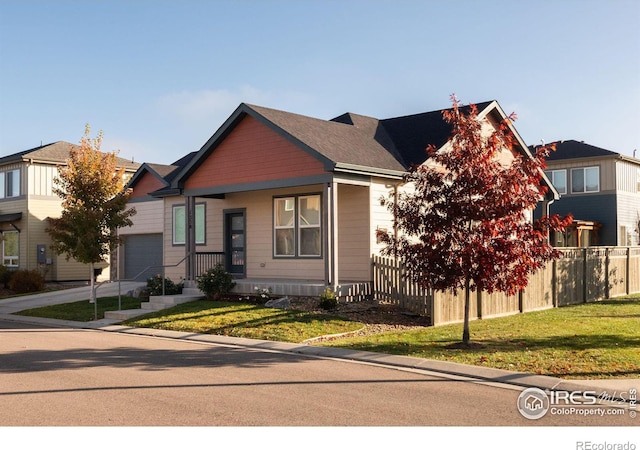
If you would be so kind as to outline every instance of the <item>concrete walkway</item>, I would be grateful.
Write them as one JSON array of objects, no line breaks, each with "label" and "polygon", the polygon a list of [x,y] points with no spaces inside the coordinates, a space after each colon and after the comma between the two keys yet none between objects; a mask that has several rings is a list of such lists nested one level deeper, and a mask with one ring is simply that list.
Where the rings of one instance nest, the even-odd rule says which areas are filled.
[{"label": "concrete walkway", "polygon": [[[43,326],[90,329],[112,332],[159,337],[230,346],[244,347],[272,351],[287,352],[317,357],[335,358],[366,363],[373,363],[396,367],[425,370],[448,377],[467,379],[471,381],[493,382],[523,387],[537,387],[541,389],[576,391],[596,391],[598,395],[604,394],[617,398],[628,399],[629,389],[640,390],[640,378],[633,378],[602,380],[566,380],[554,377],[535,375],[434,360],[336,348],[222,336],[151,329],[126,327],[118,324],[119,320],[105,319],[89,322],[79,322],[13,315],[15,312],[41,306],[66,303],[88,299],[90,294],[89,286],[47,293],[0,300],[0,319]],[[115,283],[103,284],[97,291],[98,297],[118,295],[119,288],[123,296],[129,291],[146,283],[122,282],[120,287]]]}]

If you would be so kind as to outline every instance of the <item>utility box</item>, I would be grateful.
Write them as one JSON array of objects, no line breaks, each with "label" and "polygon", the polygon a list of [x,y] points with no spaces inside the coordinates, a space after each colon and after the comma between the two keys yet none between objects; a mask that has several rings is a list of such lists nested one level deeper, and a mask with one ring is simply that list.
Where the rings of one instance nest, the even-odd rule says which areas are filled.
[{"label": "utility box", "polygon": [[37,260],[38,264],[45,264],[47,263],[46,252],[46,245],[42,244],[38,244],[37,247]]}]

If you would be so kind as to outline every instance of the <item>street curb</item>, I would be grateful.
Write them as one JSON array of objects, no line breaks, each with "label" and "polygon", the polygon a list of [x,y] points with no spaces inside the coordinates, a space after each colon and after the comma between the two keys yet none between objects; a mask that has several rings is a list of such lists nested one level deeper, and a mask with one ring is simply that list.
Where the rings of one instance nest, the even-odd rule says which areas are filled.
[{"label": "street curb", "polygon": [[[363,363],[381,365],[403,369],[413,369],[432,372],[438,375],[457,378],[467,381],[503,384],[521,388],[537,388],[549,391],[594,391],[597,396],[605,394],[612,400],[622,402],[629,401],[624,396],[625,392],[614,390],[608,387],[600,387],[574,380],[566,380],[554,377],[516,372],[500,369],[466,365],[459,363],[380,353],[329,347],[323,347],[305,344],[294,344],[282,342],[174,331],[149,328],[138,328],[119,325],[112,320],[105,319],[91,322],[82,322],[5,314],[0,314],[0,319],[15,322],[29,323],[40,325],[86,329],[151,337],[171,339],[260,350],[296,354],[311,357],[326,358]],[[629,380],[629,384],[637,382],[636,388],[640,388],[640,380]]]}]

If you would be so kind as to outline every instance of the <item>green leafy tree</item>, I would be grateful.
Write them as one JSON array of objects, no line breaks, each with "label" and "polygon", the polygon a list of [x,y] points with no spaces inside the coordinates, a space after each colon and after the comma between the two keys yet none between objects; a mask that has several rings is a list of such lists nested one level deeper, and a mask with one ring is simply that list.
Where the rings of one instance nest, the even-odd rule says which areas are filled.
[{"label": "green leafy tree", "polygon": [[458,100],[452,95],[453,108],[443,111],[443,118],[451,127],[452,132],[448,145],[441,149],[430,146],[427,150],[428,162],[412,168],[404,180],[415,188],[402,193],[397,200],[392,196],[382,201],[394,215],[398,234],[379,233],[379,237],[386,245],[383,253],[400,259],[410,280],[429,289],[456,292],[462,289],[465,293],[463,343],[468,345],[470,340],[469,321],[470,291],[501,291],[512,295],[527,286],[529,276],[544,266],[546,262],[558,257],[560,253],[548,243],[549,230],[561,231],[571,222],[571,217],[546,216],[532,223],[526,214],[533,210],[549,189],[541,182],[546,157],[552,147],[541,147],[533,157],[516,150],[517,141],[510,127],[513,115],[502,122],[493,131],[480,119],[475,105],[469,105],[467,115],[460,107]]},{"label": "green leafy tree", "polygon": [[130,217],[136,213],[135,208],[125,209],[131,192],[124,190],[124,168],[117,168],[117,158],[115,153],[104,153],[100,151],[103,135],[101,131],[96,138],[90,138],[90,128],[88,124],[79,146],[72,149],[66,166],[59,167],[59,175],[55,180],[54,192],[63,200],[62,204],[63,210],[60,218],[50,218],[47,230],[53,241],[52,249],[58,254],[65,254],[67,259],[73,258],[82,263],[91,265],[91,301],[95,303],[94,268],[96,263],[105,262],[110,254],[120,244],[120,239],[115,231],[119,228],[133,225]]}]

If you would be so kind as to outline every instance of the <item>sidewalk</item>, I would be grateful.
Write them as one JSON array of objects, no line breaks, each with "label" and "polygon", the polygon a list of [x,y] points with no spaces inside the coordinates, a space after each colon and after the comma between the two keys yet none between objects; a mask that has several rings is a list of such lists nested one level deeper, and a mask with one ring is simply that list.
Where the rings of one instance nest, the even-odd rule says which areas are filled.
[{"label": "sidewalk", "polygon": [[[451,378],[504,384],[526,388],[535,387],[545,390],[590,391],[611,396],[628,398],[629,390],[633,388],[640,390],[640,378],[626,379],[591,380],[566,380],[554,377],[529,374],[442,361],[345,349],[222,336],[120,326],[118,320],[106,319],[89,322],[80,322],[13,315],[15,312],[36,307],[77,301],[88,299],[90,294],[90,286],[47,293],[0,300],[0,319],[10,321],[45,326],[90,329],[112,332],[167,338],[221,345],[261,349],[271,351],[286,352],[316,357],[333,358],[398,367],[424,370]],[[118,295],[119,283],[107,283],[98,288],[98,296],[109,296]],[[144,283],[122,282],[120,288],[122,295]]]}]

